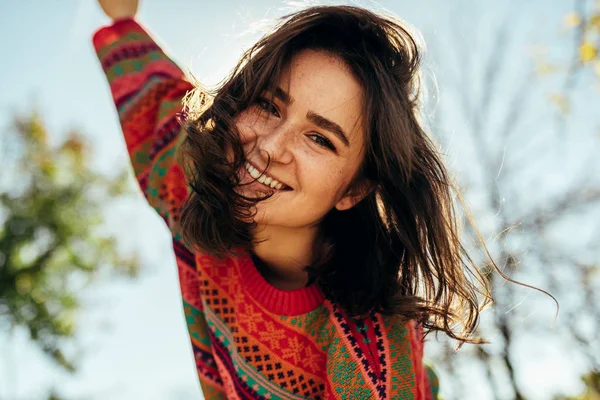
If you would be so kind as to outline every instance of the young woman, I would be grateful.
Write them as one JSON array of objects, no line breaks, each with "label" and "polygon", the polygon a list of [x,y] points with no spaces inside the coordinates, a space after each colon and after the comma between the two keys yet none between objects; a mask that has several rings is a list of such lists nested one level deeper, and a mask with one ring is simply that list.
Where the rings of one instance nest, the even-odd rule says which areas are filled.
[{"label": "young woman", "polygon": [[310,8],[287,17],[244,55],[231,76],[213,93],[194,87],[134,19],[138,1],[98,0],[114,23],[97,31],[93,41],[113,95],[136,176],[147,199],[171,228],[178,267],[184,308],[204,398],[359,399],[431,399],[437,397],[436,377],[422,362],[424,332],[442,331],[461,342],[470,341],[479,315],[478,294],[490,298],[470,281],[476,272],[459,242],[451,195],[452,184],[436,149],[418,122],[418,84],[419,50],[409,30],[394,18],[347,6]]}]

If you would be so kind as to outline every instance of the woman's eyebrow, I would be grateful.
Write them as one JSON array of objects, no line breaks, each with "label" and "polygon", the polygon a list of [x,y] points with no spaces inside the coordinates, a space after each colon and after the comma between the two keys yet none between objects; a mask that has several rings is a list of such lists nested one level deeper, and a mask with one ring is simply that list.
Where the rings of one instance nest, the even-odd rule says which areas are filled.
[{"label": "woman's eyebrow", "polygon": [[[350,144],[347,136],[341,127],[336,123],[314,112],[309,110],[306,116],[309,121],[323,129],[328,130],[341,140],[346,147],[350,147]],[[272,95],[282,101],[287,107],[294,102],[294,99],[285,91],[281,88],[277,87]]]},{"label": "woman's eyebrow", "polygon": [[343,130],[339,125],[332,121],[314,112],[309,110],[306,116],[309,121],[323,129],[328,130],[336,136],[343,142],[346,147],[350,146],[349,140]]}]

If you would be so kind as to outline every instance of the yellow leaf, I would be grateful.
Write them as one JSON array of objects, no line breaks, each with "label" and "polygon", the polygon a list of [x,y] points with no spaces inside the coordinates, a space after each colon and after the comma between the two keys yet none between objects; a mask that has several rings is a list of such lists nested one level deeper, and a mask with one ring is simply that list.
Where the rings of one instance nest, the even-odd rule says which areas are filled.
[{"label": "yellow leaf", "polygon": [[558,69],[555,66],[548,63],[541,63],[537,65],[537,74],[540,75],[545,75],[553,73]]},{"label": "yellow leaf", "polygon": [[588,27],[591,28],[595,28],[599,30],[600,30],[600,14],[594,14],[590,19],[588,23]]},{"label": "yellow leaf", "polygon": [[598,50],[595,46],[588,42],[586,42],[581,45],[580,50],[580,57],[581,61],[586,62],[593,60],[596,56],[598,52]]},{"label": "yellow leaf", "polygon": [[32,279],[30,274],[26,273],[19,273],[16,278],[16,283],[15,281],[17,291],[21,296],[25,296],[26,295],[31,291],[32,287]]},{"label": "yellow leaf", "polygon": [[570,12],[566,14],[564,19],[564,23],[567,28],[574,28],[580,25],[581,23],[581,18],[578,13],[572,12]]},{"label": "yellow leaf", "polygon": [[550,96],[550,100],[557,105],[561,113],[566,114],[568,113],[570,109],[568,101],[561,95],[559,94],[554,94]]},{"label": "yellow leaf", "polygon": [[596,74],[600,77],[600,61],[596,61],[594,66],[594,70]]}]

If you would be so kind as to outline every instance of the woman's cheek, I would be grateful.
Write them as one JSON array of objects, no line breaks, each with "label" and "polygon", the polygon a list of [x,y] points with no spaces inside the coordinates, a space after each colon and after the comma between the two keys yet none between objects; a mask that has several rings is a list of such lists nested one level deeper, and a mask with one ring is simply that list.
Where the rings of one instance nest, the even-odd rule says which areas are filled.
[{"label": "woman's cheek", "polygon": [[244,120],[240,120],[237,126],[241,141],[243,145],[255,142],[258,135],[256,124],[256,120],[250,120],[248,117]]}]

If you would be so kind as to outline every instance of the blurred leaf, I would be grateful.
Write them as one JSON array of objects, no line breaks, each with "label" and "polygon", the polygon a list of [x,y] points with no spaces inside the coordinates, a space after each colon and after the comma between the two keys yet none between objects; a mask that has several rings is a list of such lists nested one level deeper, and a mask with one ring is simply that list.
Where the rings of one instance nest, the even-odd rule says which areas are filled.
[{"label": "blurred leaf", "polygon": [[537,66],[536,71],[537,75],[541,76],[550,74],[555,73],[558,69],[556,66],[548,63],[539,63]]},{"label": "blurred leaf", "polygon": [[573,28],[577,27],[581,24],[582,20],[580,15],[578,13],[574,12],[570,12],[565,15],[564,19],[564,23],[565,27],[569,28]]},{"label": "blurred leaf", "polygon": [[569,397],[564,400],[600,400],[600,371],[593,371],[581,377],[584,383],[586,388],[583,394],[579,396],[575,397]]},{"label": "blurred leaf", "polygon": [[50,393],[48,395],[48,399],[46,400],[64,400],[64,397],[61,396],[57,393],[55,389],[52,389]]},{"label": "blurred leaf", "polygon": [[568,114],[570,110],[570,107],[568,102],[565,97],[559,94],[554,94],[550,95],[550,100],[558,107],[560,112],[563,114]]},{"label": "blurred leaf", "polygon": [[591,16],[589,21],[588,23],[588,27],[600,31],[600,14],[596,14],[592,16]]},{"label": "blurred leaf", "polygon": [[594,60],[594,59],[597,55],[598,51],[597,49],[592,43],[588,42],[584,42],[580,47],[580,58],[582,62],[588,62]]}]

